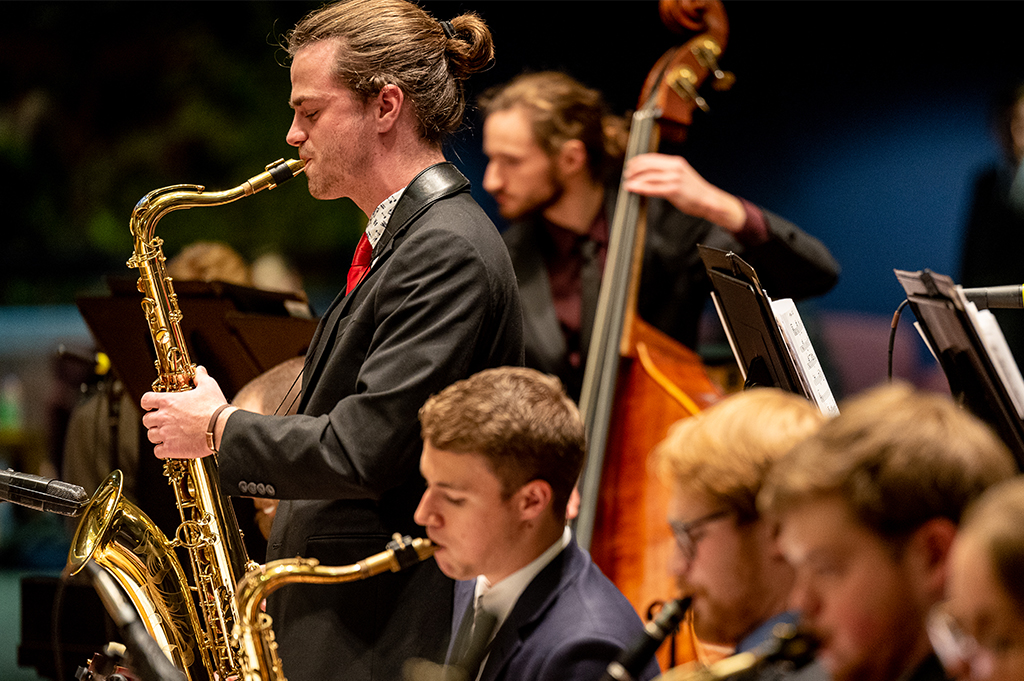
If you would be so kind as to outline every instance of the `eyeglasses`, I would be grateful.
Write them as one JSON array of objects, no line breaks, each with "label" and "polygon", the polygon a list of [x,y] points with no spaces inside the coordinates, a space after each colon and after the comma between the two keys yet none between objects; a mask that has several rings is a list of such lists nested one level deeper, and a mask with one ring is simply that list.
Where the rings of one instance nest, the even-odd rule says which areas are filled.
[{"label": "eyeglasses", "polygon": [[687,560],[691,560],[695,557],[698,543],[703,537],[695,537],[694,533],[699,529],[712,522],[730,516],[733,512],[728,509],[722,509],[685,523],[673,521],[669,523],[676,541],[683,555]]},{"label": "eyeglasses", "polygon": [[927,620],[927,633],[933,648],[947,673],[954,675],[969,672],[972,679],[988,679],[995,668],[995,657],[994,652],[979,644],[977,640],[965,631],[956,619],[941,606],[937,606],[930,613]]}]

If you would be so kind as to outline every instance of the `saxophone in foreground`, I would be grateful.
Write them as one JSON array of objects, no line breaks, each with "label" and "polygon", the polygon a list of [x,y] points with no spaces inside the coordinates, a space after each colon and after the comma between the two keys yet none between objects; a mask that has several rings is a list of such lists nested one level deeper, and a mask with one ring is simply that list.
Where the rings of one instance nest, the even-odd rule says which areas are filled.
[{"label": "saxophone in foreground", "polygon": [[[108,571],[128,594],[151,635],[176,665],[192,679],[204,676],[194,663],[200,660],[208,678],[228,679],[242,672],[237,645],[232,644],[232,631],[239,617],[234,584],[257,565],[248,558],[232,507],[220,491],[216,455],[194,460],[168,460],[163,469],[173,488],[182,521],[172,542],[135,505],[122,497],[120,471],[114,471],[93,497],[78,528],[69,557],[69,569],[77,574],[91,558]],[[156,352],[157,377],[152,387],[157,392],[180,392],[194,388],[195,371],[180,329],[181,315],[170,277],[165,274],[162,240],[154,235],[157,222],[169,212],[195,207],[223,205],[275,186],[303,172],[303,161],[283,160],[268,165],[266,171],[229,190],[212,193],[197,185],[177,185],[149,192],[134,208],[130,226],[136,248],[127,266],[140,270],[139,289],[144,295],[143,306]],[[177,547],[188,550],[195,583],[190,587],[174,551]]]},{"label": "saxophone in foreground", "polygon": [[278,588],[293,583],[340,583],[364,579],[389,570],[395,572],[415,564],[433,555],[436,547],[427,539],[403,537],[396,533],[386,550],[352,565],[336,567],[320,566],[317,560],[300,558],[276,560],[250,571],[237,585],[237,599],[241,616],[235,625],[234,639],[241,652],[242,673],[238,681],[286,681],[277,649],[271,617],[260,609],[263,599]]}]

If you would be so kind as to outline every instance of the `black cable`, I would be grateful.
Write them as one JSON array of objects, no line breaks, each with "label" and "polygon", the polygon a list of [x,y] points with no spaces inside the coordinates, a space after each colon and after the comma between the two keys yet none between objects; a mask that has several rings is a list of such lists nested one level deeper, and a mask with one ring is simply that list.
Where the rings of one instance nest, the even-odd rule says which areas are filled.
[{"label": "black cable", "polygon": [[893,355],[895,338],[897,326],[903,309],[909,303],[909,299],[904,299],[897,308],[892,319],[888,345],[888,373],[887,371],[888,381],[891,383],[893,379]]}]

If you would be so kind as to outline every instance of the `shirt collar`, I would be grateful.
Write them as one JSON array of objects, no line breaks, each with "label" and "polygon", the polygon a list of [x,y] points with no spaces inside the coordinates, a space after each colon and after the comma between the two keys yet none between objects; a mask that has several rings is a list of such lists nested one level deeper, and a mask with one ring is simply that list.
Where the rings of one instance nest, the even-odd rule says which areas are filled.
[{"label": "shirt collar", "polygon": [[495,632],[499,629],[512,610],[521,595],[537,575],[560,553],[568,546],[572,538],[571,529],[566,525],[561,536],[543,553],[530,563],[492,586],[484,575],[477,577],[475,597],[481,598],[480,605],[496,616]]},{"label": "shirt collar", "polygon": [[369,218],[365,231],[368,240],[371,246],[375,248],[381,238],[398,202],[404,192],[405,186],[391,195],[378,205]]}]

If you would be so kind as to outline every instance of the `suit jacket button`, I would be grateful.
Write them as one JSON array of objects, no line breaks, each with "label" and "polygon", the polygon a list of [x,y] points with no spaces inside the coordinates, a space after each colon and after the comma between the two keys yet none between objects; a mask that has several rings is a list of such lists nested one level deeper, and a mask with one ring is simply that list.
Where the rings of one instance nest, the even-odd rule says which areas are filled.
[{"label": "suit jacket button", "polygon": [[240,481],[238,484],[239,491],[243,494],[247,494],[247,483],[244,481]]},{"label": "suit jacket button", "polygon": [[265,491],[267,496],[274,496],[276,492],[276,491],[273,485],[269,484],[268,483],[265,487]]},{"label": "suit jacket button", "polygon": [[256,493],[257,488],[256,483],[250,482],[248,483],[247,484],[247,492],[251,495]]},{"label": "suit jacket button", "polygon": [[266,491],[266,486],[262,483],[258,483],[256,486],[256,490],[259,495],[264,495]]}]

